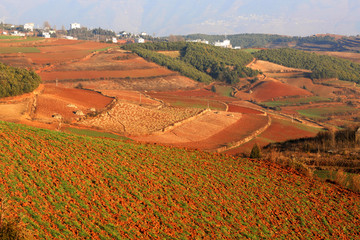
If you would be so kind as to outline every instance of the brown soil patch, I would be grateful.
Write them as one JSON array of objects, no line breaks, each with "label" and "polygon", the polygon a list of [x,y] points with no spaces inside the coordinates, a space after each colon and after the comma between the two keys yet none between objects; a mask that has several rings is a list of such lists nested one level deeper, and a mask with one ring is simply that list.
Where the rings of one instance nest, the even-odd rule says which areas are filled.
[{"label": "brown soil patch", "polygon": [[288,96],[310,96],[312,95],[309,91],[287,84],[281,82],[274,79],[274,80],[269,79],[268,81],[262,81],[254,86],[252,89],[252,97],[260,101],[264,101],[283,97]]},{"label": "brown soil patch", "polygon": [[21,119],[28,109],[29,101],[24,101],[19,103],[5,104],[0,104],[0,120],[3,121],[8,121],[17,122]]},{"label": "brown soil patch", "polygon": [[320,51],[315,52],[320,55],[325,55],[332,56],[336,57],[341,58],[352,61],[356,63],[360,63],[360,53],[344,52],[332,52],[326,51],[328,52]]},{"label": "brown soil patch", "polygon": [[144,78],[132,78],[105,80],[78,80],[62,81],[61,85],[68,87],[75,87],[79,85],[79,82],[85,88],[89,89],[93,89],[97,91],[108,90],[123,90],[146,91],[163,91],[183,89],[192,89],[198,87],[199,83],[192,80],[186,77],[178,75],[171,75],[169,76],[163,76]]},{"label": "brown soil patch", "polygon": [[178,127],[164,134],[157,136],[140,137],[135,139],[144,142],[154,142],[179,147],[183,147],[192,149],[211,150],[224,146],[231,142],[235,142],[245,138],[258,129],[267,124],[267,116],[247,114],[240,115],[233,113],[223,112],[219,114],[212,112]]},{"label": "brown soil patch", "polygon": [[41,72],[40,75],[43,81],[53,81],[57,79],[60,81],[64,80],[89,79],[112,78],[144,78],[160,76],[166,76],[175,73],[165,68],[158,68],[156,69],[145,69],[137,70],[115,71],[77,71],[55,72]]},{"label": "brown soil patch", "polygon": [[248,67],[249,67],[255,70],[260,70],[265,73],[270,72],[311,72],[311,71],[303,69],[301,69],[291,68],[280,65],[266,61],[260,60],[256,60],[256,61],[249,65]]},{"label": "brown soil patch", "polygon": [[200,113],[200,109],[188,108],[182,108],[164,107],[159,109],[154,107],[140,106],[136,104],[132,104],[123,102],[117,102],[113,108],[96,117],[86,119],[80,122],[81,125],[92,127],[96,127],[102,129],[131,135],[148,134],[157,131],[159,131],[171,125],[196,115]]}]

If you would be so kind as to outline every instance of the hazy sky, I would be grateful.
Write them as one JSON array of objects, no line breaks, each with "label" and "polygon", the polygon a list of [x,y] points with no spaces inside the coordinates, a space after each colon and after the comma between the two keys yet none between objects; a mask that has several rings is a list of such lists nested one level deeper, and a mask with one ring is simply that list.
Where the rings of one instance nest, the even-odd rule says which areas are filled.
[{"label": "hazy sky", "polygon": [[68,29],[70,23],[77,22],[89,28],[100,27],[116,31],[145,32],[159,36],[174,34],[204,33],[209,34],[260,33],[269,33],[289,35],[304,36],[320,33],[331,33],[347,35],[360,35],[360,0],[222,0],[108,0],[0,0],[0,21],[16,24],[21,24],[32,22],[42,27],[45,20],[52,26],[56,25],[59,30],[63,26]]}]

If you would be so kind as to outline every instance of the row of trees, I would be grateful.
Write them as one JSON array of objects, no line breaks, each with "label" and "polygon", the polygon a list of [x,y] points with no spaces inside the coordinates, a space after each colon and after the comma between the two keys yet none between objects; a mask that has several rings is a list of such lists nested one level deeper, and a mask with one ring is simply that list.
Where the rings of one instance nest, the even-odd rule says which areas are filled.
[{"label": "row of trees", "polygon": [[315,53],[311,53],[299,50],[292,49],[286,48],[281,49],[271,49],[259,51],[253,54],[257,58],[263,60],[272,62],[283,65],[289,67],[307,69],[312,71],[311,76],[313,79],[336,78],[343,80],[355,82],[360,83],[360,65],[351,61],[329,56],[323,55],[319,55]]},{"label": "row of trees", "polygon": [[[246,67],[245,66],[253,60],[253,56],[247,52],[236,50],[220,48],[209,45],[197,43],[175,42],[160,42],[158,43],[133,44],[122,47],[125,49],[130,50],[147,59],[167,67],[172,70],[178,71],[184,75],[201,82],[211,82],[213,79],[231,84],[236,84],[241,77],[255,77],[259,72]],[[180,57],[175,59],[155,52],[156,51],[180,51]]]},{"label": "row of trees", "polygon": [[180,73],[185,76],[200,82],[209,83],[212,81],[211,77],[204,73],[200,71],[199,71],[191,65],[182,61],[178,59],[172,58],[156,52],[146,49],[139,47],[135,47],[130,50],[147,60],[169,68],[171,70],[176,71]]},{"label": "row of trees", "polygon": [[34,90],[38,87],[41,82],[40,78],[35,72],[13,67],[0,63],[0,97],[5,97],[14,96],[30,92]]}]

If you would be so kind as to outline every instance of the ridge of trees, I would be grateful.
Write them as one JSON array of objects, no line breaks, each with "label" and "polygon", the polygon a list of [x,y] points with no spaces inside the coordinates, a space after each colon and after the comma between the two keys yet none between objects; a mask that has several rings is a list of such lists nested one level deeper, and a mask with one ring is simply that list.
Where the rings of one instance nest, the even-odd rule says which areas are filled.
[{"label": "ridge of trees", "polygon": [[8,66],[0,62],[0,97],[6,97],[19,95],[30,92],[34,90],[38,87],[41,82],[41,79],[35,72],[24,69]]},{"label": "ridge of trees", "polygon": [[[197,43],[175,42],[160,42],[158,43],[132,44],[124,46],[123,49],[130,50],[144,58],[178,72],[197,81],[208,83],[216,80],[232,84],[238,83],[240,77],[254,77],[259,73],[245,66],[253,60],[253,55],[243,51],[221,48],[209,45]],[[154,52],[156,51],[180,51],[180,58],[173,58]]]},{"label": "ridge of trees", "polygon": [[[223,35],[191,34],[183,37],[188,40],[203,39],[213,42],[218,41],[222,41],[226,38],[230,40],[233,46],[239,46],[243,48],[251,48],[256,47],[260,48],[269,47],[289,47],[290,43],[295,48],[301,49],[314,48],[322,48],[327,51],[331,50],[335,51],[351,51],[351,50],[346,42],[346,40],[354,39],[354,37],[345,37],[345,36],[341,39],[336,39],[332,36],[328,35],[322,36],[308,36],[304,37],[294,36],[287,36],[272,34],[257,34],[248,33],[244,34],[237,34],[225,36]],[[309,45],[314,44],[314,47]]]},{"label": "ridge of trees", "polygon": [[286,48],[282,48],[280,49],[271,49],[259,51],[252,54],[257,58],[261,60],[269,61],[275,63],[288,67],[307,69],[312,71],[311,76],[312,79],[339,78],[338,79],[359,83],[360,83],[360,65],[351,61],[338,58],[330,56],[322,55],[317,54],[294,49]]}]

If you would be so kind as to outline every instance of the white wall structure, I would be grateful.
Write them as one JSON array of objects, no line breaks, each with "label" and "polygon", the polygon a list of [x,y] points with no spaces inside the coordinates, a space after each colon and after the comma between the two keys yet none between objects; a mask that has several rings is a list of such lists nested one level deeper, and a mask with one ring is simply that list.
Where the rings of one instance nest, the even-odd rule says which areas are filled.
[{"label": "white wall structure", "polygon": [[80,29],[81,27],[82,26],[78,23],[71,23],[70,26],[71,31],[73,29]]}]

